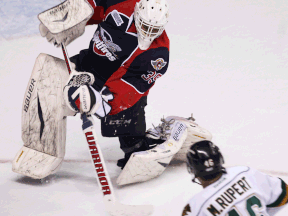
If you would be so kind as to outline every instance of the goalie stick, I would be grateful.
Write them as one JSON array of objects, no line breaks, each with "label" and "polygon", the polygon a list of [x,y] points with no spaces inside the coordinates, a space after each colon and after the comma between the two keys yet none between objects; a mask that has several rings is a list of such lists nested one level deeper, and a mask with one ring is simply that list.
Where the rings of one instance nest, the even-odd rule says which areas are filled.
[{"label": "goalie stick", "polygon": [[[114,197],[114,192],[110,178],[107,171],[106,167],[100,147],[97,142],[96,138],[96,134],[94,128],[94,121],[92,116],[87,116],[85,112],[81,114],[82,124],[82,129],[85,136],[88,144],[91,157],[96,173],[96,177],[99,187],[103,194],[103,199],[105,206],[106,211],[113,216],[147,216],[152,215],[153,211],[153,205],[128,205],[122,204],[116,200],[115,195]],[[67,54],[66,46],[62,43],[61,45],[63,53],[69,74],[71,73],[71,64]]]}]

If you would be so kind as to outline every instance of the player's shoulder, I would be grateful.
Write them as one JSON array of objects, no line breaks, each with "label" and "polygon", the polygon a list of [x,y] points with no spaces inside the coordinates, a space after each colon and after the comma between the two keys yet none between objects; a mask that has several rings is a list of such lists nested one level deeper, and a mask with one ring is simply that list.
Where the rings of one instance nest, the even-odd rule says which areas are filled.
[{"label": "player's shoulder", "polygon": [[99,3],[97,4],[104,7],[105,11],[108,10],[108,11],[116,9],[117,10],[120,12],[125,13],[123,12],[133,13],[136,2],[140,1],[138,0],[98,0]]},{"label": "player's shoulder", "polygon": [[161,36],[155,39],[148,49],[143,52],[144,56],[148,56],[154,59],[162,58],[165,62],[169,62],[169,40],[167,36],[165,31],[164,31]]},{"label": "player's shoulder", "polygon": [[261,175],[265,175],[265,174],[258,170],[252,167],[244,166],[232,166],[234,167],[230,167],[226,169],[228,174],[232,175],[231,176],[240,174],[241,173],[245,174],[249,176],[253,176],[261,174]]},{"label": "player's shoulder", "polygon": [[226,168],[227,174],[232,177],[235,175],[238,175],[240,173],[245,173],[251,171],[251,168],[247,166],[234,166]]},{"label": "player's shoulder", "polygon": [[211,194],[206,192],[208,191],[202,190],[202,191],[196,194],[191,198],[190,198],[188,202],[184,208],[182,212],[182,216],[201,216],[201,210],[203,207],[205,203],[209,198],[211,195]]},{"label": "player's shoulder", "polygon": [[162,34],[157,38],[154,40],[150,47],[150,48],[154,49],[152,48],[164,47],[168,49],[169,51],[170,45],[170,41],[167,34],[165,30],[164,30]]},{"label": "player's shoulder", "polygon": [[[197,193],[192,197],[189,199],[188,203],[185,207],[183,211],[184,212],[186,208],[186,212],[188,212],[187,209],[191,210],[189,214],[187,213],[188,216],[192,216],[196,215],[199,216],[199,215],[201,212],[201,210],[205,204],[208,199],[214,194],[216,189],[211,187],[208,188],[210,189],[206,188]],[[220,179],[221,183],[223,180],[223,175]]]},{"label": "player's shoulder", "polygon": [[137,58],[134,58],[141,62],[147,61],[150,62],[153,68],[150,69],[153,70],[159,71],[162,69],[166,71],[167,68],[169,64],[169,46],[164,45],[166,44],[157,43],[160,41],[156,42],[155,43],[156,38],[147,50],[141,50],[137,54],[135,53],[137,56]]}]

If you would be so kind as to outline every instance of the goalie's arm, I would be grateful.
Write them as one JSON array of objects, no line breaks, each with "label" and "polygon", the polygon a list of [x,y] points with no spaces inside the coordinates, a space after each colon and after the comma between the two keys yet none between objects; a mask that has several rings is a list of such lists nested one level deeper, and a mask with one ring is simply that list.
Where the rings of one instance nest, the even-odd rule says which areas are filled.
[{"label": "goalie's arm", "polygon": [[77,0],[71,1],[67,0],[62,3],[39,14],[38,17],[41,22],[39,28],[41,36],[46,37],[48,41],[58,47],[59,47],[62,42],[66,46],[84,33],[86,25],[100,24],[104,20],[105,16],[105,12],[109,7],[117,4],[125,0]]},{"label": "goalie's arm", "polygon": [[[112,107],[111,115],[114,115],[122,111],[131,107],[139,101],[143,97],[148,95],[150,90],[154,85],[157,79],[163,76],[166,72],[168,67],[169,61],[169,49],[165,47],[155,49],[151,49],[147,51],[143,51],[141,54],[137,53],[131,56],[131,58],[121,67],[114,73],[108,79],[105,84],[114,95],[115,96],[114,100],[109,103]],[[151,72],[154,68],[152,67],[151,60],[161,58],[165,62],[165,66],[157,70],[157,76],[155,72]],[[134,69],[140,67],[137,65],[141,65],[140,69],[136,70]],[[151,78],[151,73],[154,73],[153,78]],[[153,51],[153,58],[150,56]],[[142,60],[145,59],[145,61]]]},{"label": "goalie's arm", "polygon": [[104,8],[101,4],[101,1],[97,0],[87,0],[89,4],[93,7],[94,11],[93,15],[89,20],[86,25],[91,25],[98,24],[102,22],[104,18]]}]

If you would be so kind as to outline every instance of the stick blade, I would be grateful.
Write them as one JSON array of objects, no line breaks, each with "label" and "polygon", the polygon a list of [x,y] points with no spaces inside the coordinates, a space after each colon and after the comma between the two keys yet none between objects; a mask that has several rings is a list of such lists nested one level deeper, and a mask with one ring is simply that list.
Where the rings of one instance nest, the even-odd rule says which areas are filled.
[{"label": "stick blade", "polygon": [[105,203],[107,212],[112,216],[147,216],[152,215],[154,209],[153,205],[125,205],[120,203],[116,201],[106,201]]}]

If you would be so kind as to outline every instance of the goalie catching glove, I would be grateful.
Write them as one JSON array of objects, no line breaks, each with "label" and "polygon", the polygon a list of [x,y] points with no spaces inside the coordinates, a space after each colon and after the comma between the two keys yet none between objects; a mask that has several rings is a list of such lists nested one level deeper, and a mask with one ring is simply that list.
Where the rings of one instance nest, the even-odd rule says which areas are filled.
[{"label": "goalie catching glove", "polygon": [[93,15],[94,11],[91,5],[87,1],[83,0],[66,0],[66,1],[54,7],[39,14],[38,17],[41,22],[39,28],[40,33],[42,37],[46,37],[48,41],[52,43],[56,46],[59,47],[63,42],[66,46],[84,33],[86,24],[91,17]]},{"label": "goalie catching glove", "polygon": [[94,78],[93,74],[86,72],[78,72],[72,69],[72,72],[64,89],[64,93],[65,101],[68,107],[72,110],[76,112],[85,113],[89,115],[94,114],[99,118],[102,118],[109,114],[111,110],[111,106],[107,102],[114,99],[113,95],[110,91],[105,85],[100,92],[97,91],[91,86],[94,82]]}]

